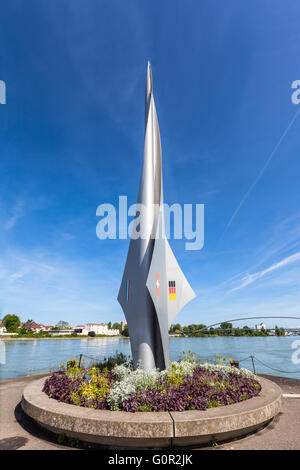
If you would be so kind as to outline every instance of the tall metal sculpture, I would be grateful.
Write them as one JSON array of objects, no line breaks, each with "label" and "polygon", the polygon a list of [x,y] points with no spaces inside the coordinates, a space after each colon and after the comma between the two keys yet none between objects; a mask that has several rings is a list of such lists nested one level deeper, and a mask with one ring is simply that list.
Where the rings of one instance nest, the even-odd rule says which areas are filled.
[{"label": "tall metal sculpture", "polygon": [[156,368],[163,369],[168,368],[169,360],[169,343],[168,332],[172,321],[185,304],[194,298],[195,294],[182,272],[171,249],[165,234],[163,202],[162,166],[160,134],[152,87],[152,70],[148,61],[145,107],[145,139],[143,163],[137,205],[137,212],[133,228],[133,234],[140,234],[131,238],[124,272],[118,296],[118,300],[125,314],[128,325],[133,359],[135,366],[139,363],[142,368],[147,369]]}]

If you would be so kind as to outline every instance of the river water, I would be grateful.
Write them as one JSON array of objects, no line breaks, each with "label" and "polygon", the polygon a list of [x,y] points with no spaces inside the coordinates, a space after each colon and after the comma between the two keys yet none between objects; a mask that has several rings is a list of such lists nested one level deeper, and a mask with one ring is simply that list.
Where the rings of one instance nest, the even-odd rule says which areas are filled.
[{"label": "river water", "polygon": [[[253,355],[256,372],[289,377],[300,378],[300,336],[291,336],[287,337],[211,337],[198,338],[170,337],[170,360],[176,360],[182,357],[182,351],[192,350],[202,360],[216,361],[216,354],[241,361],[240,366],[253,370],[252,360],[248,356]],[[94,362],[93,359],[102,359],[119,351],[130,356],[130,340],[126,338],[112,337],[102,338],[56,339],[32,340],[16,340],[0,341],[0,379],[5,379],[32,374],[57,370],[62,363],[73,357],[78,358],[80,354],[87,356],[86,361],[88,365]]]}]

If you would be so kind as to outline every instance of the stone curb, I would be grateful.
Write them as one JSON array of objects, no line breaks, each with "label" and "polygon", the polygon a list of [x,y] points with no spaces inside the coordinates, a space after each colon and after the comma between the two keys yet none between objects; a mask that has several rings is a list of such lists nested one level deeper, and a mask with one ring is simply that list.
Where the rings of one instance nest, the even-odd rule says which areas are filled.
[{"label": "stone curb", "polygon": [[130,413],[118,411],[98,410],[62,403],[48,397],[42,390],[45,378],[31,382],[24,390],[22,400],[22,410],[41,426],[57,434],[62,434],[83,441],[108,446],[155,448],[205,444],[209,442],[227,440],[245,435],[262,427],[281,411],[282,390],[274,383],[264,378],[260,378],[262,389],[260,395],[243,402],[202,411],[168,412],[144,412]]}]

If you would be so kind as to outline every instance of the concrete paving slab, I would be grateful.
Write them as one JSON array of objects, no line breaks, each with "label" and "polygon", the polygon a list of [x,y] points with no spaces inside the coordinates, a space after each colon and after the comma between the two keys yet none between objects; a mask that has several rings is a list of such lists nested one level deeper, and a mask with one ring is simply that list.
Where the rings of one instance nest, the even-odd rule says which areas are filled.
[{"label": "concrete paving slab", "polygon": [[[20,404],[23,391],[26,385],[37,378],[37,376],[28,376],[15,379],[9,379],[0,381],[0,417],[1,421],[0,432],[0,450],[70,450],[71,446],[59,445],[55,440],[51,440],[50,436],[44,434],[42,430],[33,425],[22,412]],[[270,424],[260,431],[254,434],[235,441],[219,445],[215,449],[210,446],[201,448],[201,450],[294,450],[300,450],[300,403],[299,399],[289,398],[283,398],[283,406],[282,411]],[[281,386],[283,393],[299,393],[300,389],[300,381],[296,379],[285,378],[266,375],[266,377]],[[40,378],[48,374],[41,374]]]}]

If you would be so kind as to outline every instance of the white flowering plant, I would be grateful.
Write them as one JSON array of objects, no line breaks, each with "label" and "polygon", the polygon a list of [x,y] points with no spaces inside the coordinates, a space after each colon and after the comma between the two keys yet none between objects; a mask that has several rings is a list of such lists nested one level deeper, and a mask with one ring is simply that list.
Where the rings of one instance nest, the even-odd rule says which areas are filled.
[{"label": "white flowering plant", "polygon": [[174,361],[170,363],[169,369],[161,371],[157,369],[143,370],[140,365],[134,370],[131,364],[124,364],[115,366],[112,370],[113,375],[118,378],[113,384],[107,399],[111,410],[119,410],[121,403],[140,392],[152,389],[160,390],[164,390],[167,384],[172,385],[179,385],[185,377],[192,377],[197,368],[209,373],[221,373],[221,371],[227,375],[233,374],[253,379],[258,379],[253,373],[246,369],[239,369],[231,366],[219,364],[203,363],[198,363],[195,356],[189,349],[188,353],[183,352],[184,357],[180,362]]}]

